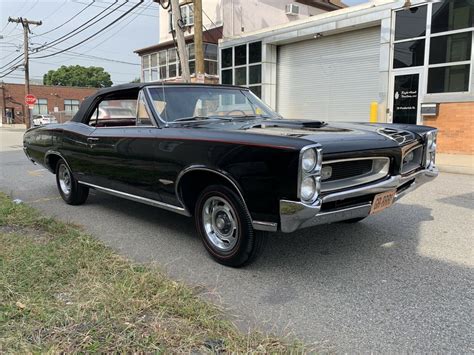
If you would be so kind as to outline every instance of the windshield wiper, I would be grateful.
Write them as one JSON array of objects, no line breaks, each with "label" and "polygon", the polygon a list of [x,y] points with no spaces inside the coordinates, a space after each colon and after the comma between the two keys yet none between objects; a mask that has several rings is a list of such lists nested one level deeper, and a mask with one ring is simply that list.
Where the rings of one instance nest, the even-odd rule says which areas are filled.
[{"label": "windshield wiper", "polygon": [[172,121],[168,123],[186,122],[190,122],[206,120],[211,119],[211,120],[216,119],[224,120],[228,120],[231,118],[227,118],[219,116],[201,116],[198,115],[194,116],[178,118],[173,121]]}]

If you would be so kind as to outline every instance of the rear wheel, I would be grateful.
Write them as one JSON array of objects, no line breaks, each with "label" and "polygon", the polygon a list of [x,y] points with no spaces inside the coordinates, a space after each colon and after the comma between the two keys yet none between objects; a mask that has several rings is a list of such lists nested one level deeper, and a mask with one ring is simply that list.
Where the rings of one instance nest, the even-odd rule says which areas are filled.
[{"label": "rear wheel", "polygon": [[69,204],[74,205],[79,205],[84,203],[87,199],[89,191],[88,187],[80,185],[74,177],[68,166],[63,159],[59,159],[56,166],[56,180],[59,192],[64,201]]},{"label": "rear wheel", "polygon": [[237,267],[243,266],[249,263],[259,256],[263,250],[266,238],[265,234],[253,230],[251,218],[241,198],[234,191],[224,186],[214,185],[208,187],[202,192],[197,201],[195,208],[195,222],[202,241],[206,249],[215,260],[220,263],[228,266]]}]

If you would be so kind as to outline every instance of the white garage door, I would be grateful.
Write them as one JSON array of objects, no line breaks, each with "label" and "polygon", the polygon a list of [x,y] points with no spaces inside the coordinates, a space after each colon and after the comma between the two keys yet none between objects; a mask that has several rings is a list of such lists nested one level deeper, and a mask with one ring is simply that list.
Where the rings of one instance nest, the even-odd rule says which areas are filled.
[{"label": "white garage door", "polygon": [[379,82],[380,26],[370,28],[279,46],[278,51],[277,80],[277,109],[285,118],[308,118],[329,121],[369,121],[370,103],[378,100]]}]

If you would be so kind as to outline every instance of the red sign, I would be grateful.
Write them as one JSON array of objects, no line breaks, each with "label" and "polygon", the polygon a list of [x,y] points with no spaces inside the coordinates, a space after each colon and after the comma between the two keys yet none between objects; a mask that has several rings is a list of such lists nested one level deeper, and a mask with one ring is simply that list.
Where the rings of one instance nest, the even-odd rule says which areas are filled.
[{"label": "red sign", "polygon": [[34,105],[36,103],[37,99],[33,94],[29,94],[25,96],[25,103],[28,105]]}]

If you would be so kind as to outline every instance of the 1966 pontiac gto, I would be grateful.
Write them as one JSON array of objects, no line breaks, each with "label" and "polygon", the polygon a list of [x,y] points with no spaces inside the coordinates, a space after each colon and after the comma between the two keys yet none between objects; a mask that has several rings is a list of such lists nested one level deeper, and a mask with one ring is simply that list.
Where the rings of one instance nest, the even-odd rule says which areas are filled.
[{"label": "1966 pontiac gto", "polygon": [[59,193],[67,204],[78,205],[85,203],[90,188],[179,213],[194,218],[197,230],[207,251],[220,263],[232,266],[242,266],[256,257],[263,248],[266,232],[293,232],[301,228],[342,221],[357,222],[388,207],[408,192],[437,176],[435,162],[437,129],[425,126],[353,123],[327,123],[315,120],[284,119],[267,106],[246,88],[212,85],[151,83],[147,84],[129,84],[100,90],[85,100],[72,120],[64,124],[54,124],[32,128],[24,134],[24,151],[30,160],[43,165],[55,174]]}]

